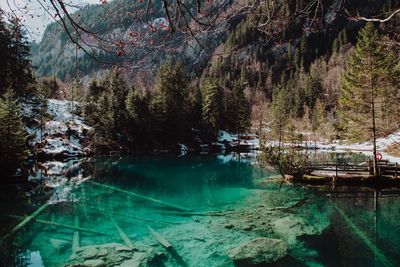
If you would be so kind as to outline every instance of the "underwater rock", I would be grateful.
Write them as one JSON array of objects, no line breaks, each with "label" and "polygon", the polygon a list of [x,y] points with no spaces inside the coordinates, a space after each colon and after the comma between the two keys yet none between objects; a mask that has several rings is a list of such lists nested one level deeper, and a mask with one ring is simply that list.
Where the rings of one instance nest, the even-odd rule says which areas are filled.
[{"label": "underwater rock", "polygon": [[256,238],[242,245],[232,249],[228,253],[229,257],[233,260],[235,264],[255,265],[259,264],[272,263],[277,261],[287,255],[287,244],[283,241],[278,239],[264,238]]},{"label": "underwater rock", "polygon": [[232,224],[226,224],[223,226],[227,229],[231,229],[235,226]]},{"label": "underwater rock", "polygon": [[143,252],[135,252],[132,258],[121,263],[118,267],[144,267],[148,266],[149,260],[148,254]]},{"label": "underwater rock", "polygon": [[104,261],[99,259],[94,259],[90,260],[85,260],[87,261],[83,262],[83,266],[88,267],[105,267],[106,265]]},{"label": "underwater rock", "polygon": [[53,246],[58,252],[63,252],[70,246],[70,242],[65,240],[57,239],[50,239],[50,242]]},{"label": "underwater rock", "polygon": [[83,251],[81,255],[82,255],[82,257],[86,259],[90,259],[96,257],[98,253],[98,249],[97,249],[93,247],[89,248],[88,248]]},{"label": "underwater rock", "polygon": [[103,257],[108,255],[108,250],[105,248],[100,248],[97,254],[97,257]]},{"label": "underwater rock", "polygon": [[116,246],[115,249],[117,252],[126,252],[124,251],[128,252],[132,251],[132,249],[128,247],[124,246]]},{"label": "underwater rock", "polygon": [[254,226],[255,225],[245,225],[243,228],[243,230],[248,231],[252,230]]},{"label": "underwater rock", "polygon": [[298,216],[289,215],[289,216],[284,217],[277,220],[273,223],[273,228],[274,232],[278,233],[281,237],[283,239],[291,246],[295,245],[297,237],[304,235],[314,235],[319,233],[318,229],[308,223],[302,218]]}]

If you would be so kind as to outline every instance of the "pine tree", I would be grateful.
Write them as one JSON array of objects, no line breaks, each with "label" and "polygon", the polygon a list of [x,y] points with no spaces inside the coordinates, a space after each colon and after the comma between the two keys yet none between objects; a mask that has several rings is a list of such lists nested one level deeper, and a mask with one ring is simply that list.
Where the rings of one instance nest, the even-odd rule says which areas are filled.
[{"label": "pine tree", "polygon": [[205,138],[209,141],[213,141],[216,139],[219,129],[221,129],[223,113],[223,109],[222,98],[223,98],[222,89],[217,85],[211,81],[207,79],[204,90],[203,105],[203,109],[202,113],[203,117],[203,127]]},{"label": "pine tree", "polygon": [[15,163],[20,160],[24,158],[26,154],[26,144],[27,136],[22,119],[22,117],[18,103],[18,102],[12,89],[7,89],[0,100],[0,152],[0,160],[1,164],[4,164],[4,167],[15,167]]},{"label": "pine tree", "polygon": [[98,119],[95,125],[96,132],[103,138],[109,141],[116,140],[119,132],[117,128],[117,118],[116,114],[117,110],[117,101],[113,91],[104,91],[100,96],[97,104],[96,109],[98,113]]},{"label": "pine tree", "polygon": [[27,96],[33,92],[29,90],[29,86],[34,80],[31,70],[30,53],[30,45],[22,29],[22,25],[17,17],[13,17],[10,23],[9,31],[11,37],[9,46],[10,56],[9,66],[8,70],[10,82],[10,86],[18,96]]},{"label": "pine tree", "polygon": [[5,21],[3,20],[4,14],[4,13],[0,8],[0,57],[2,61],[0,65],[0,94],[3,94],[8,86],[9,86],[8,75],[8,71],[10,56],[10,43],[11,39],[10,34]]},{"label": "pine tree", "polygon": [[39,121],[40,137],[41,142],[43,139],[43,132],[45,125],[47,115],[48,105],[48,99],[49,91],[47,87],[41,84],[37,84],[35,91],[35,94],[33,98],[32,105],[33,109],[32,110],[33,116]]},{"label": "pine tree", "polygon": [[164,145],[169,146],[174,146],[178,143],[184,141],[188,134],[188,130],[186,118],[188,89],[187,90],[188,79],[184,71],[182,63],[175,63],[169,61],[160,67],[157,75],[155,89],[155,96],[152,105],[152,109],[157,119],[156,120],[158,131],[158,135],[157,139]]},{"label": "pine tree", "polygon": [[372,23],[367,23],[365,27],[361,30],[359,34],[355,52],[352,56],[348,64],[348,69],[345,74],[341,86],[342,94],[339,101],[340,105],[340,115],[343,126],[350,138],[355,140],[372,139],[373,143],[373,148],[374,176],[378,176],[378,170],[376,156],[377,152],[376,143],[376,139],[379,133],[378,123],[379,103],[386,94],[388,71],[389,67],[383,46],[381,43],[381,37]]},{"label": "pine tree", "polygon": [[125,102],[127,119],[127,124],[126,126],[130,141],[136,149],[143,148],[146,142],[149,138],[147,135],[150,122],[149,114],[148,105],[146,98],[141,95],[133,86],[129,91]]},{"label": "pine tree", "polygon": [[97,103],[101,94],[101,93],[106,90],[101,86],[98,84],[97,80],[93,79],[90,83],[86,94],[85,97],[83,109],[83,115],[85,119],[86,123],[90,124],[88,125],[94,126],[97,121],[98,121],[99,117],[98,118],[99,115],[97,107]]},{"label": "pine tree", "polygon": [[227,118],[229,122],[230,120],[231,130],[232,130],[239,135],[240,134],[246,132],[250,126],[250,119],[251,111],[249,103],[246,98],[243,92],[243,89],[239,86],[237,82],[235,82],[234,85],[231,97],[228,101],[228,105]]},{"label": "pine tree", "polygon": [[273,98],[271,106],[271,130],[274,137],[278,139],[279,143],[279,148],[281,148],[282,142],[284,139],[286,128],[290,118],[290,111],[288,103],[288,93],[281,84],[278,88],[276,88],[273,94]]}]

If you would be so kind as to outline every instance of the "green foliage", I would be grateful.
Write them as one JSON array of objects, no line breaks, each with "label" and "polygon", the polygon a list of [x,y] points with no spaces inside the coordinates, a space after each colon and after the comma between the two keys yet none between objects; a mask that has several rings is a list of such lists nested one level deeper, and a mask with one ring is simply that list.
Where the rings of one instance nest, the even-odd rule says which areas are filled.
[{"label": "green foliage", "polygon": [[222,102],[223,96],[222,89],[217,85],[208,79],[205,84],[203,102],[203,107],[202,111],[203,117],[203,122],[206,140],[215,140],[217,135],[218,130],[221,129],[222,124],[223,112],[223,106]]},{"label": "green foliage", "polygon": [[7,89],[0,100],[0,152],[0,162],[6,167],[14,168],[16,163],[23,159],[26,155],[26,144],[27,136],[22,119],[22,117],[18,103],[18,102],[12,89]]},{"label": "green foliage", "polygon": [[155,115],[156,120],[157,138],[161,145],[172,144],[176,144],[185,140],[188,131],[186,118],[187,114],[188,84],[188,79],[184,71],[182,63],[175,63],[169,61],[160,67],[157,75],[155,89],[155,95],[152,104],[152,111]]},{"label": "green foliage", "polygon": [[238,83],[235,83],[231,96],[228,100],[227,114],[227,118],[230,127],[228,129],[236,133],[244,133],[249,129],[250,125],[250,118],[251,112],[250,105],[245,96],[242,89]]},{"label": "green foliage", "polygon": [[43,137],[43,131],[44,129],[47,116],[48,106],[48,100],[49,92],[48,87],[45,86],[41,84],[38,84],[35,89],[35,93],[33,97],[32,98],[32,116],[39,121],[40,134],[40,138],[42,141]]},{"label": "green foliage", "polygon": [[146,146],[142,141],[149,137],[151,129],[148,124],[151,122],[148,100],[134,88],[132,87],[129,91],[125,101],[126,109],[127,124],[128,142],[136,148],[134,149],[140,149]]},{"label": "green foliage", "polygon": [[9,23],[6,23],[3,19],[2,12],[0,9],[0,56],[2,60],[0,68],[0,93],[4,93],[7,88],[12,88],[17,96],[30,96],[33,92],[33,87],[31,85],[34,81],[31,71],[30,54],[30,45],[22,29],[22,25],[17,17],[12,17]]},{"label": "green foliage", "polygon": [[271,130],[273,137],[279,141],[279,146],[281,146],[282,141],[283,141],[287,125],[290,118],[289,116],[290,112],[290,108],[287,102],[289,96],[288,91],[281,87],[274,92],[271,107],[271,115],[272,119],[271,126]]},{"label": "green foliage", "polygon": [[286,175],[290,175],[294,177],[294,179],[300,179],[307,170],[308,162],[308,158],[306,154],[302,151],[295,148],[282,149],[277,147],[265,147],[262,152],[260,156],[260,161],[262,165],[267,166],[271,166],[278,170],[284,180]]},{"label": "green foliage", "polygon": [[383,114],[390,114],[390,110],[384,110],[382,104],[387,100],[391,98],[398,98],[398,94],[393,95],[388,94],[390,70],[393,66],[393,60],[386,51],[381,42],[382,38],[372,23],[367,23],[365,27],[361,30],[359,34],[355,52],[348,63],[348,69],[343,78],[341,85],[342,93],[339,101],[340,105],[339,113],[341,120],[343,126],[349,139],[360,141],[363,140],[369,140],[382,133],[382,123],[381,119]]}]

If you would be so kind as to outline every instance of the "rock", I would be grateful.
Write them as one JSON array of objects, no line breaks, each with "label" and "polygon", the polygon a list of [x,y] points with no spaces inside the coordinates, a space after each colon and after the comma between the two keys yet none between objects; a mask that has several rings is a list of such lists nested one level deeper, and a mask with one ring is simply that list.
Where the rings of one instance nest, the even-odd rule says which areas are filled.
[{"label": "rock", "polygon": [[228,256],[233,260],[235,264],[240,264],[253,265],[271,263],[275,262],[287,255],[287,244],[283,241],[278,239],[264,238],[257,238],[250,241],[229,251]]},{"label": "rock", "polygon": [[139,252],[135,252],[132,258],[123,262],[118,266],[121,267],[144,267],[148,266],[149,258],[147,253]]},{"label": "rock", "polygon": [[57,251],[62,253],[63,252],[70,246],[70,242],[65,240],[57,239],[50,239],[50,242]]},{"label": "rock", "polygon": [[227,229],[231,229],[235,226],[232,224],[226,224],[223,226]]},{"label": "rock", "polygon": [[90,259],[96,257],[98,253],[98,249],[97,249],[93,247],[89,248],[87,248],[82,252],[81,256],[85,259]]},{"label": "rock", "polygon": [[97,255],[99,257],[103,257],[108,255],[108,250],[105,248],[100,248]]},{"label": "rock", "polygon": [[273,223],[272,227],[275,233],[278,233],[280,237],[284,240],[291,246],[295,245],[297,237],[304,235],[312,235],[319,234],[319,231],[313,226],[308,223],[302,218],[297,216],[291,215],[284,217],[277,220]]},{"label": "rock", "polygon": [[104,261],[99,259],[95,259],[91,260],[85,260],[87,261],[83,262],[83,266],[88,267],[105,267],[106,265]]},{"label": "rock", "polygon": [[243,228],[243,230],[248,231],[253,229],[254,225],[245,225]]},{"label": "rock", "polygon": [[72,254],[69,258],[70,261],[73,261],[77,259],[78,257],[78,255],[74,253],[75,254]]},{"label": "rock", "polygon": [[128,247],[124,246],[118,246],[114,248],[116,249],[115,250],[119,252],[127,251],[131,252],[129,251],[132,251],[132,249]]}]

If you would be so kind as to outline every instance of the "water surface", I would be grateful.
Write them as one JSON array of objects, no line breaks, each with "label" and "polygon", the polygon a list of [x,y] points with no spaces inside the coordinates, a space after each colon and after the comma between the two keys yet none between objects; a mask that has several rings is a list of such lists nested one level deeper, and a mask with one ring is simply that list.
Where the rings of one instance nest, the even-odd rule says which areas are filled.
[{"label": "water surface", "polygon": [[[400,212],[399,197],[395,190],[384,190],[377,193],[365,188],[310,188],[282,185],[278,182],[265,183],[268,179],[275,180],[276,173],[264,170],[259,167],[255,156],[211,155],[189,155],[184,157],[170,156],[108,157],[58,162],[47,162],[48,172],[39,171],[30,178],[38,185],[5,186],[0,189],[0,234],[4,237],[20,220],[14,216],[26,217],[48,201],[52,204],[38,216],[37,220],[90,229],[100,234],[80,232],[80,246],[86,246],[113,243],[123,243],[112,221],[116,221],[136,246],[149,247],[167,256],[153,266],[233,266],[227,254],[230,249],[259,236],[279,238],[289,242],[289,256],[281,262],[279,266],[397,266],[400,261],[398,253],[400,246],[400,225],[396,222]],[[72,252],[73,230],[64,227],[36,222],[32,222],[6,240],[1,251],[1,266],[63,266],[68,263]],[[171,242],[179,255],[179,259],[171,257],[150,233],[147,225],[156,230]],[[248,216],[243,218],[243,228],[239,218],[199,216],[208,211],[227,211]],[[286,229],[277,222],[287,222],[286,218],[299,221],[302,227],[294,226],[283,233],[278,229]],[[325,155],[324,158],[347,159],[348,155]],[[246,229],[248,217],[254,219],[254,229]],[[302,203],[291,210],[280,209],[293,203]],[[180,208],[191,211],[192,216],[184,216]],[[262,214],[261,219],[251,212],[257,209]],[[353,154],[352,158],[362,160],[361,156]],[[232,221],[233,227],[224,227]]]}]

